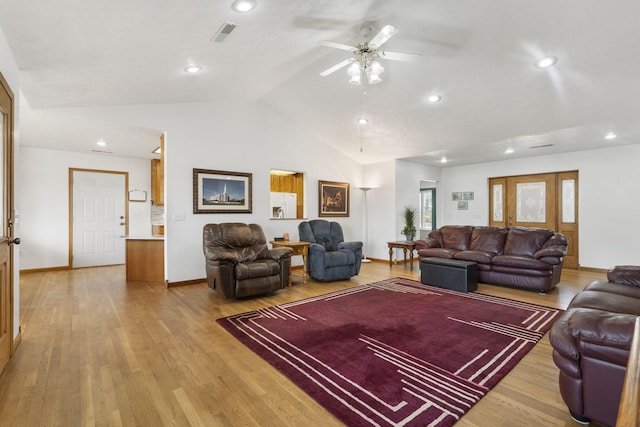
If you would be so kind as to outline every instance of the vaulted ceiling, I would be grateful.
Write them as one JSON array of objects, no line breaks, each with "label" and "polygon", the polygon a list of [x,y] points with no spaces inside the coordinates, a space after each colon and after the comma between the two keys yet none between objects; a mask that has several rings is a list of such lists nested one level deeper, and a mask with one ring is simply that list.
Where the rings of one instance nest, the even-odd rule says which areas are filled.
[{"label": "vaulted ceiling", "polygon": [[[0,23],[21,71],[21,140],[24,145],[90,152],[99,138],[107,139],[114,154],[149,158],[158,141],[158,130],[122,126],[98,119],[79,119],[73,112],[97,106],[238,100],[259,101],[306,128],[316,137],[363,164],[405,157],[435,166],[446,155],[446,166],[640,143],[640,2],[629,0],[606,2],[599,0],[542,0],[531,2],[508,0],[316,0],[312,1],[260,0],[256,9],[243,15],[231,10],[231,0],[178,0],[94,1],[0,0]],[[319,72],[350,57],[350,52],[323,46],[324,40],[353,45],[367,41],[387,23],[399,30],[381,49],[421,54],[417,62],[382,61],[385,69],[380,85],[349,85],[346,68],[321,78]],[[533,62],[546,55],[556,55],[558,63],[549,69],[536,68]],[[238,25],[222,42],[212,40],[225,21]],[[188,64],[201,65],[202,71],[191,76],[183,71]],[[424,99],[435,92],[443,99],[433,105]],[[362,128],[356,121],[362,115],[369,120]],[[614,140],[603,138],[610,131],[618,135]]]}]

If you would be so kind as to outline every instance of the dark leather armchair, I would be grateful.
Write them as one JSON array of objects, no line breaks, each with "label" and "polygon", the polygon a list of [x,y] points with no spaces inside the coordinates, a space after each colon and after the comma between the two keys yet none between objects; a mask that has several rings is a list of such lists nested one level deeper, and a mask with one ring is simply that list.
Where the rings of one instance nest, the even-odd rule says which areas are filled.
[{"label": "dark leather armchair", "polygon": [[203,249],[205,257],[208,286],[226,298],[238,298],[267,293],[283,288],[288,284],[291,261],[290,255],[292,248],[268,248],[265,235],[260,225],[239,223],[205,224],[203,231]]},{"label": "dark leather armchair", "polygon": [[344,242],[343,232],[339,223],[322,220],[312,220],[300,223],[298,227],[300,240],[310,242],[307,266],[309,275],[317,280],[324,281],[347,279],[358,274],[360,269],[362,256],[362,242]]},{"label": "dark leather armchair", "polygon": [[559,386],[563,399],[568,407],[573,418],[582,423],[587,423],[591,420],[607,425],[615,425],[636,319],[640,314],[640,267],[632,266],[618,266],[608,271],[608,281],[597,281],[590,284],[573,298],[567,309],[551,328],[549,337],[553,350],[553,360],[560,371],[559,378]]}]

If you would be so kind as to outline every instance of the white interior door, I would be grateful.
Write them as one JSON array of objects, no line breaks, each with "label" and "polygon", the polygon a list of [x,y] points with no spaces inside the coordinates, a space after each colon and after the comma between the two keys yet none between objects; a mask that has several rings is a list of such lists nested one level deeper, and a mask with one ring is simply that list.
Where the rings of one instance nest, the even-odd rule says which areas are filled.
[{"label": "white interior door", "polygon": [[74,170],[72,175],[73,203],[73,239],[72,264],[73,268],[121,264],[125,263],[126,210],[126,174],[103,172]]}]

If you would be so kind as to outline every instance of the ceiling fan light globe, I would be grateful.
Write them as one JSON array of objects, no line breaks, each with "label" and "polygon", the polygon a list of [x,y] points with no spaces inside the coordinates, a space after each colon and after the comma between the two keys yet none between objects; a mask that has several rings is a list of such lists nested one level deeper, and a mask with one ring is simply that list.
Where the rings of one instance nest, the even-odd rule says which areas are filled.
[{"label": "ceiling fan light globe", "polygon": [[367,75],[369,84],[378,84],[382,81],[379,75],[379,74],[374,73],[372,72],[368,72]]},{"label": "ceiling fan light globe", "polygon": [[372,74],[376,74],[379,75],[383,73],[384,71],[384,67],[377,61],[375,61],[371,64],[370,69]]},{"label": "ceiling fan light globe", "polygon": [[349,82],[351,84],[356,85],[360,85],[361,83],[361,78],[360,74],[359,74],[351,76]]}]

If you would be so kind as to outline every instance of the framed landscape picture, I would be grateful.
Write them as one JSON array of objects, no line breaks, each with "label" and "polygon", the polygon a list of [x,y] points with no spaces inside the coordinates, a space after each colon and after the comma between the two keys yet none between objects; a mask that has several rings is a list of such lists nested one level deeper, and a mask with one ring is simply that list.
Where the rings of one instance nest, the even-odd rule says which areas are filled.
[{"label": "framed landscape picture", "polygon": [[252,174],[235,172],[198,169],[193,168],[193,214],[212,213],[252,213]]},{"label": "framed landscape picture", "polygon": [[333,182],[327,181],[319,181],[319,217],[349,217],[349,211],[350,187],[348,183]]}]

